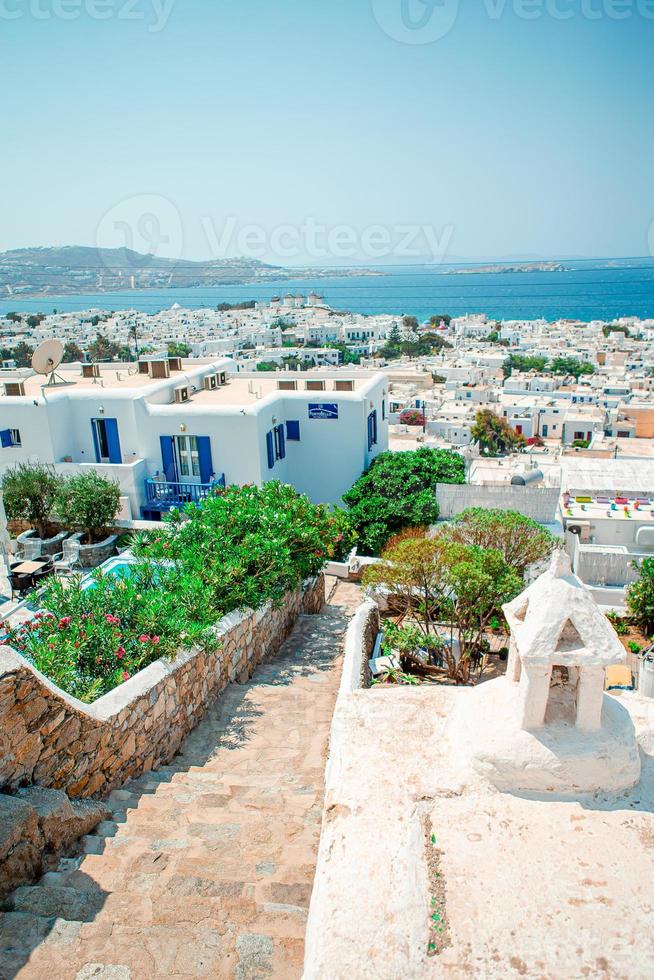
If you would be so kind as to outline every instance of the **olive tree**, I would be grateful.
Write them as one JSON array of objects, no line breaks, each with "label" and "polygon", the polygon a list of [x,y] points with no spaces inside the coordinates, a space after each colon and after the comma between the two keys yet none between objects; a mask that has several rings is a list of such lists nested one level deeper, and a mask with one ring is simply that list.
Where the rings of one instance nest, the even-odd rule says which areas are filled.
[{"label": "olive tree", "polygon": [[48,524],[54,510],[57,499],[63,483],[62,477],[57,474],[53,467],[42,464],[28,464],[20,463],[6,472],[2,480],[2,490],[6,512],[8,519],[26,520],[34,527],[41,538],[48,537]]},{"label": "olive tree", "polygon": [[74,477],[62,484],[58,494],[56,508],[62,522],[71,529],[82,531],[87,535],[90,542],[98,540],[116,517],[120,504],[120,490],[118,484],[103,477],[94,470]]},{"label": "olive tree", "polygon": [[399,605],[405,615],[414,621],[427,641],[433,636],[439,623],[455,634],[458,642],[458,657],[447,645],[441,650],[449,677],[462,684],[469,683],[471,658],[480,647],[484,632],[494,612],[504,603],[515,597],[522,587],[521,579],[505,561],[500,551],[450,541],[444,535],[429,539],[405,539],[384,551],[381,562],[368,566],[364,574],[364,584],[370,587],[383,586]]},{"label": "olive tree", "polygon": [[463,511],[440,532],[451,541],[467,545],[474,545],[485,549],[494,548],[500,552],[505,562],[522,575],[526,566],[547,556],[552,552],[555,540],[551,533],[535,521],[515,511],[492,508],[473,507]]}]

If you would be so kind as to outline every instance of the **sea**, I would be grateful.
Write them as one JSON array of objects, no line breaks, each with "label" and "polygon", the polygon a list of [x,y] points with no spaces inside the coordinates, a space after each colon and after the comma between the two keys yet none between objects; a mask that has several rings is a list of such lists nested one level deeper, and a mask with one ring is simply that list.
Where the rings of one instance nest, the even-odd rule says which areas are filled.
[{"label": "sea", "polygon": [[623,316],[654,317],[654,259],[640,259],[631,264],[625,259],[617,267],[596,268],[581,260],[561,271],[517,272],[445,272],[428,265],[385,268],[374,274],[325,275],[207,287],[185,287],[90,293],[57,297],[21,299],[17,296],[0,301],[0,314],[13,311],[31,313],[36,312],[131,309],[152,314],[177,304],[185,308],[215,308],[220,302],[235,303],[250,300],[269,300],[277,294],[318,292],[334,310],[370,314],[414,315],[421,321],[435,314],[461,315],[482,312],[494,319],[546,319],[610,320]]}]

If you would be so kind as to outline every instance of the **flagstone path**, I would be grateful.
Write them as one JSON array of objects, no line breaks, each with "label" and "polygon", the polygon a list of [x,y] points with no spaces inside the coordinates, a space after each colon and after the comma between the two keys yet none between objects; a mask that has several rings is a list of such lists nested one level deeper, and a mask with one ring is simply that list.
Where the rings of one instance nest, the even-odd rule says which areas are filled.
[{"label": "flagstone path", "polygon": [[270,977],[288,980],[301,976],[305,926],[320,833],[324,771],[329,729],[339,680],[343,638],[349,618],[361,599],[358,586],[340,583],[320,616],[302,616],[278,654],[258,668],[249,683],[230,686],[187,740],[172,764],[131,782],[108,798],[114,816],[83,841],[85,855],[61,860],[59,869],[13,894],[13,908],[0,917],[0,979],[10,980],[138,980],[158,977],[257,980]]}]

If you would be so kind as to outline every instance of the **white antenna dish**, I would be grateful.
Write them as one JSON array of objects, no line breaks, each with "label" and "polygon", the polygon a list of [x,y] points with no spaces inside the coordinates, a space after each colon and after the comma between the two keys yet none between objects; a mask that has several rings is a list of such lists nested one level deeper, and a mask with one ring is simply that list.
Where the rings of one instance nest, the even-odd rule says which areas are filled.
[{"label": "white antenna dish", "polygon": [[55,385],[58,383],[67,383],[62,379],[57,377],[55,373],[56,369],[61,362],[64,351],[64,345],[58,340],[53,339],[42,342],[33,353],[31,362],[33,370],[38,374],[44,375],[48,376],[48,385]]}]

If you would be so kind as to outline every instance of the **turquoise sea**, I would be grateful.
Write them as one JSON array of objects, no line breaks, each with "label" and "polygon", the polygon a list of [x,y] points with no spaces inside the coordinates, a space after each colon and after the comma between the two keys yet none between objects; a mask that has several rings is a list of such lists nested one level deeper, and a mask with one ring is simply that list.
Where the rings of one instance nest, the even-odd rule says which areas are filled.
[{"label": "turquoise sea", "polygon": [[412,314],[422,319],[436,313],[460,314],[478,312],[501,319],[542,318],[552,321],[560,318],[607,319],[630,315],[654,318],[654,259],[623,264],[615,268],[589,268],[588,263],[581,261],[561,272],[447,273],[435,272],[433,266],[394,267],[381,270],[379,276],[350,275],[261,282],[205,288],[182,288],[84,294],[22,300],[17,297],[0,301],[0,313],[14,311],[32,312],[71,311],[97,308],[113,310],[130,309],[153,313],[177,303],[188,308],[213,307],[222,302],[237,302],[251,299],[268,300],[273,296],[315,290],[335,309],[371,314],[375,313]]}]

